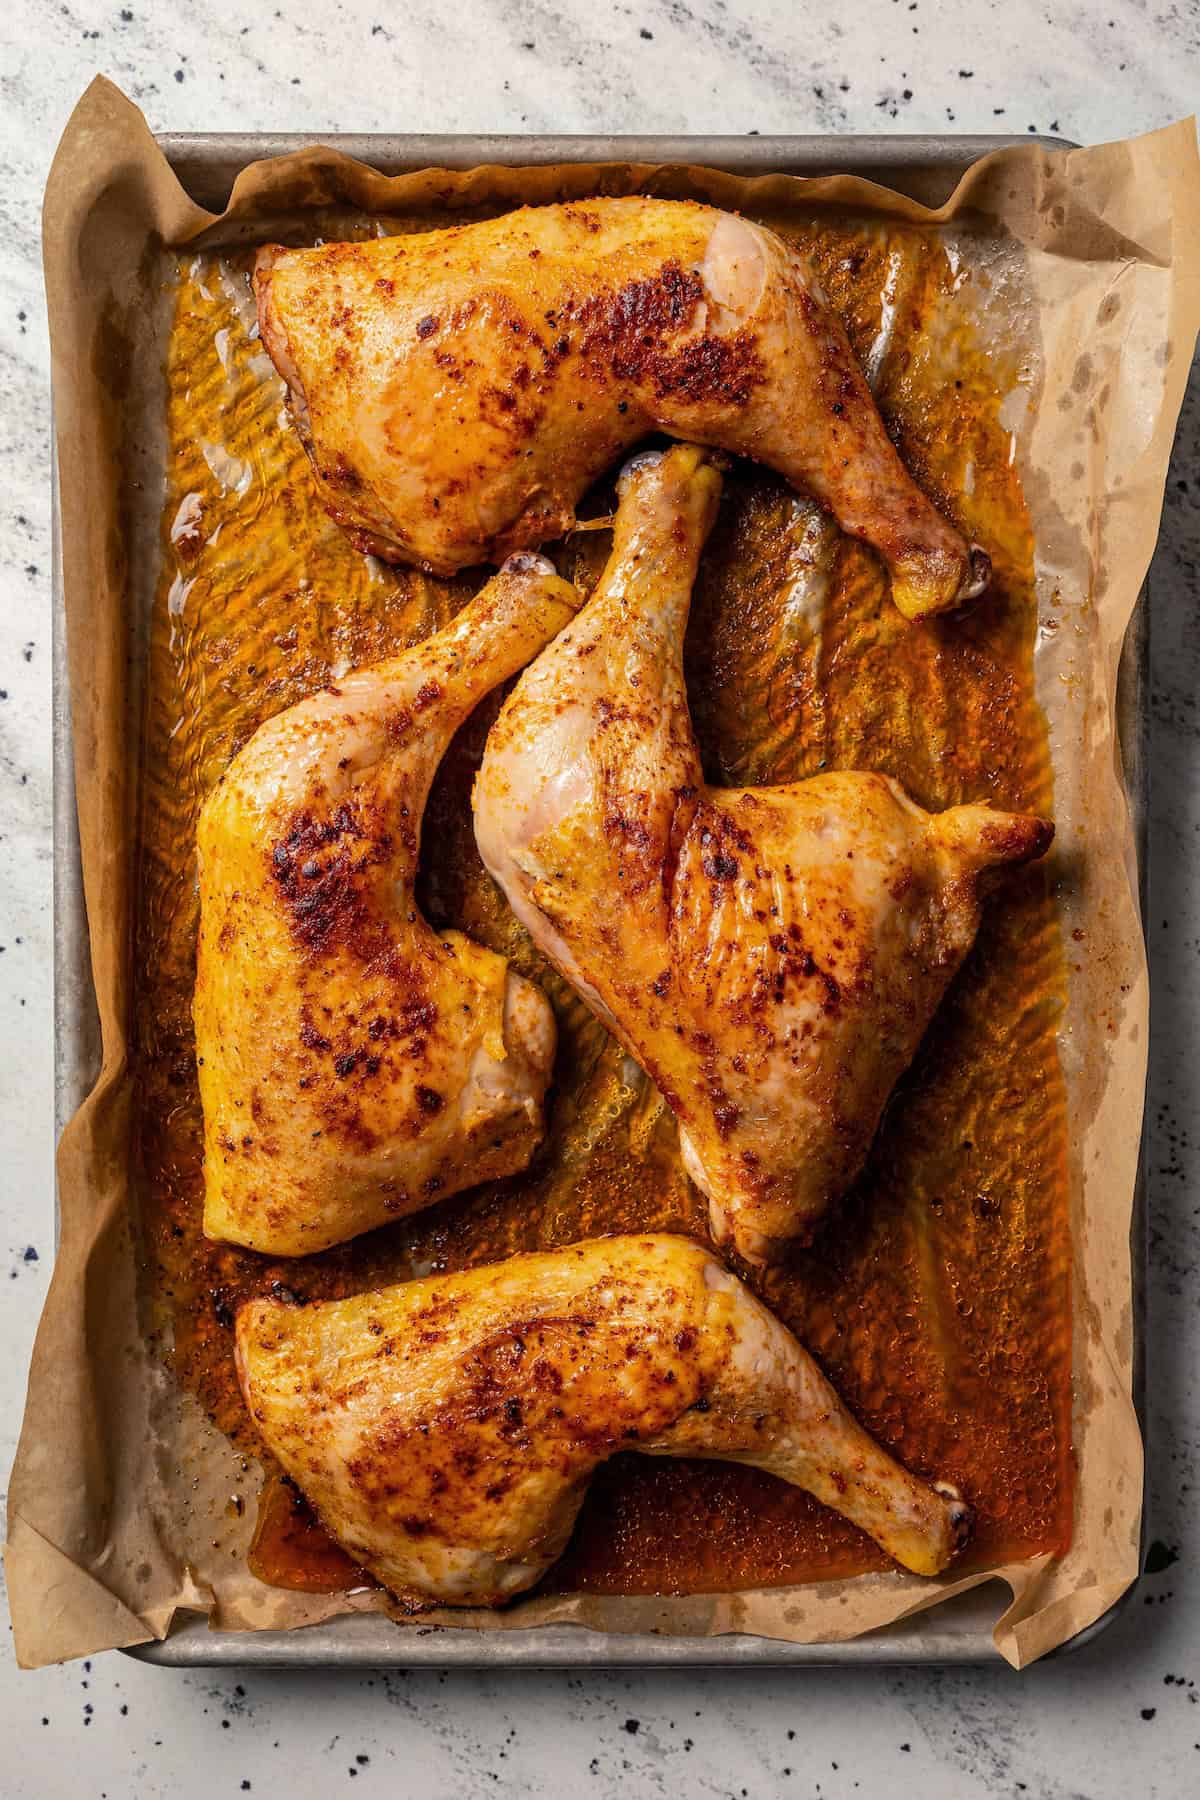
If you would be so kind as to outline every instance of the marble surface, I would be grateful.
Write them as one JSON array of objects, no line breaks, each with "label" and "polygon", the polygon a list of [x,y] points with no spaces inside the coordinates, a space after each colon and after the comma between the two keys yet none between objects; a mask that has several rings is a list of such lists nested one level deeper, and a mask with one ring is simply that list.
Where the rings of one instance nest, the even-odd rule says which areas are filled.
[{"label": "marble surface", "polygon": [[[48,161],[73,102],[96,70],[113,76],[161,128],[344,130],[1049,131],[1090,142],[1162,125],[1196,104],[1200,19],[1195,0],[1004,0],[858,0],[854,8],[802,8],[783,0],[649,0],[607,7],[579,0],[413,0],[401,9],[376,0],[226,1],[9,0],[0,19],[0,653],[0,1137],[5,1149],[0,1197],[0,1466],[12,1460],[28,1352],[52,1257],[50,961],[49,389],[38,245],[39,202]],[[1200,1042],[1200,617],[1195,602],[1200,553],[1200,380],[1195,380],[1181,431],[1153,583],[1151,950],[1156,988],[1152,1082],[1148,1572],[1131,1607],[1095,1646],[1017,1677],[1006,1671],[345,1676],[153,1671],[120,1656],[24,1676],[0,1642],[0,1786],[11,1797],[200,1796],[259,1792],[397,1794],[456,1800],[489,1794],[635,1796],[887,1795],[912,1789],[932,1800],[1184,1795],[1200,1783],[1200,1591],[1195,1486],[1200,1428],[1196,1105]]]}]

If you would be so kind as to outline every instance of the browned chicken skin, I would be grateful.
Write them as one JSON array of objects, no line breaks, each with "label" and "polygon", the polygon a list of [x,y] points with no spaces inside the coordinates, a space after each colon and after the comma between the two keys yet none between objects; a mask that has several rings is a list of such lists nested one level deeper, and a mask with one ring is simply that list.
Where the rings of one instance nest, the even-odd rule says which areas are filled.
[{"label": "browned chicken skin", "polygon": [[970,1513],[954,1489],[924,1485],[891,1459],[854,1421],[794,1337],[708,1252],[683,1237],[653,1236],[609,1238],[301,1308],[265,1298],[247,1303],[237,1317],[237,1361],[246,1403],[264,1441],[353,1559],[409,1603],[499,1604],[531,1587],[563,1552],[594,1470],[618,1450],[746,1462],[807,1490],[860,1526],[907,1569],[930,1576],[945,1568],[969,1533]]},{"label": "browned chicken skin", "polygon": [[819,1216],[860,1170],[888,1097],[974,939],[980,916],[982,871],[1042,854],[1053,834],[1047,821],[968,804],[931,817],[882,775],[834,773],[771,789],[722,790],[705,787],[687,705],[681,656],[693,580],[718,499],[721,478],[705,451],[686,445],[636,459],[623,476],[611,558],[586,608],[523,675],[491,731],[475,789],[476,837],[485,863],[538,945],[648,1072],[678,1117],[685,1167],[709,1200],[714,1234],[754,1261],[778,1256],[789,1239],[806,1240]]},{"label": "browned chicken skin", "polygon": [[627,449],[652,429],[745,455],[768,464],[830,509],[844,531],[873,545],[889,568],[895,602],[909,618],[943,611],[981,591],[990,569],[911,482],[884,428],[840,323],[824,304],[800,254],[770,232],[734,215],[691,203],[632,196],[520,210],[491,221],[429,233],[292,251],[270,246],[259,253],[255,279],[262,339],[285,380],[327,506],[364,550],[443,573],[544,542],[570,527],[581,494]]},{"label": "browned chicken skin", "polygon": [[392,660],[357,672],[266,722],[244,748],[204,804],[198,838],[201,913],[194,1012],[205,1129],[205,1233],[275,1255],[301,1255],[330,1246],[468,1186],[524,1168],[543,1133],[542,1103],[554,1055],[555,1028],[547,1000],[500,957],[454,930],[435,934],[417,910],[413,891],[422,816],[431,780],[454,730],[484,695],[524,664],[572,614],[575,591],[539,556],[522,556],[497,575],[445,630]]}]

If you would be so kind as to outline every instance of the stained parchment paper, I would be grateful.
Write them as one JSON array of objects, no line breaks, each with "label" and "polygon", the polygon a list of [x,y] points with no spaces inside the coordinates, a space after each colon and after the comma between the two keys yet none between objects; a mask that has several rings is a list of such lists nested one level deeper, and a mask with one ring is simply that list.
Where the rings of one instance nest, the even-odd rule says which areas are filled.
[{"label": "stained parchment paper", "polygon": [[1000,1575],[1013,1595],[994,1632],[999,1651],[1019,1668],[1087,1626],[1116,1600],[1137,1575],[1143,1456],[1131,1394],[1134,1354],[1129,1238],[1145,1082],[1148,986],[1137,901],[1136,858],[1115,727],[1117,660],[1155,542],[1169,452],[1200,317],[1200,172],[1192,123],[1100,148],[1051,153],[1034,146],[996,152],[976,165],[937,212],[858,179],[738,178],[704,169],[619,165],[429,171],[388,179],[328,148],[248,167],[219,219],[186,197],[138,112],[109,82],[96,81],[70,120],[47,184],[44,240],[62,512],[62,558],[82,863],[104,1057],[98,1083],[64,1133],[57,1159],[62,1236],[34,1353],[25,1421],[10,1487],[6,1563],[18,1659],[29,1667],[164,1636],[177,1609],[200,1609],[221,1627],[281,1628],[387,1603],[385,1595],[309,1596],[262,1586],[245,1567],[251,1524],[228,1500],[252,1471],[146,1350],[130,1215],[128,1027],[136,782],[136,654],[149,571],[138,565],[134,499],[154,476],[159,449],[148,430],[164,245],[264,239],[303,209],[331,203],[390,213],[647,190],[735,207],[847,206],[956,231],[984,229],[1007,246],[1020,278],[996,280],[993,328],[1038,346],[1025,386],[1014,394],[1011,430],[1036,537],[1040,635],[1035,671],[1052,743],[1063,931],[1083,931],[1088,953],[1074,961],[1059,1041],[1071,1117],[1076,1521],[1069,1552],[932,1582],[895,1572],[793,1588],[681,1598],[550,1595],[493,1613],[423,1615],[495,1631],[568,1620],[615,1632],[752,1633],[797,1642],[842,1641]]}]

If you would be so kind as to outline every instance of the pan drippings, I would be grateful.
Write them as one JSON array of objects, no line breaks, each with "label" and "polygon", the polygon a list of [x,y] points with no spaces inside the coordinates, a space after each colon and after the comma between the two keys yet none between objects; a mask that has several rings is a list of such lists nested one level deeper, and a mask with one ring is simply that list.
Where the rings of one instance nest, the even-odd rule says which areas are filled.
[{"label": "pan drippings", "polygon": [[[257,1449],[233,1376],[231,1320],[241,1299],[278,1290],[319,1298],[625,1229],[706,1232],[706,1207],[681,1172],[674,1121],[644,1077],[535,953],[479,862],[471,827],[469,793],[497,696],[459,731],[442,765],[428,810],[418,891],[424,915],[497,950],[546,989],[561,1031],[546,1144],[526,1173],[470,1191],[416,1217],[305,1260],[271,1259],[202,1238],[199,1109],[191,1018],[196,926],[194,843],[200,802],[260,722],[355,667],[391,655],[443,625],[486,578],[482,570],[443,580],[381,565],[356,553],[323,511],[295,433],[277,428],[284,392],[248,327],[247,258],[183,260],[168,365],[169,466],[145,728],[135,1024],[141,1212],[161,1349],[181,1381],[248,1454]],[[972,271],[929,231],[794,217],[764,220],[786,237],[805,229],[824,290],[841,314],[908,468],[940,508],[993,555],[994,589],[973,613],[913,628],[894,609],[875,558],[770,475],[735,464],[703,566],[688,638],[689,699],[710,784],[788,782],[826,769],[880,770],[932,810],[983,798],[1009,810],[1054,813],[1045,725],[1033,695],[1033,544],[1001,405],[1017,374],[971,335],[961,287]],[[805,1343],[863,1424],[916,1474],[952,1477],[978,1509],[969,1567],[1065,1547],[1071,1522],[1069,1237],[1064,1089],[1054,1041],[1066,985],[1063,952],[1046,875],[1037,866],[1011,877],[889,1108],[863,1177],[807,1250],[767,1273],[737,1269]],[[803,1494],[750,1469],[618,1457],[598,1474],[570,1549],[549,1580],[557,1590],[682,1593],[798,1583],[885,1566],[866,1538]],[[289,1585],[328,1588],[339,1566],[287,1499],[286,1556],[261,1539],[256,1572]],[[591,530],[548,551],[583,588],[599,574],[608,534]]]}]

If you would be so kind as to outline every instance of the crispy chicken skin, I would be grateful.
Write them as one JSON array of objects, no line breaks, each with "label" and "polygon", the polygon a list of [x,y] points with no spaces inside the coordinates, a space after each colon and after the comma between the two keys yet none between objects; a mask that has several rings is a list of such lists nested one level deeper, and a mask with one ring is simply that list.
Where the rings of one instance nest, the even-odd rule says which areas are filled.
[{"label": "crispy chicken skin", "polygon": [[815,1222],[860,1170],[885,1104],[978,931],[983,871],[1042,854],[1053,834],[1046,821],[969,804],[929,816],[893,781],[876,774],[830,773],[780,787],[730,791],[705,787],[688,708],[681,655],[696,566],[719,500],[720,476],[705,451],[685,445],[635,459],[623,476],[611,558],[587,607],[522,676],[491,731],[473,797],[481,857],[538,945],[648,1072],[678,1117],[685,1167],[709,1200],[714,1235],[759,1262],[810,1236]]},{"label": "crispy chicken skin", "polygon": [[807,1490],[860,1526],[906,1569],[930,1576],[945,1568],[970,1531],[970,1511],[953,1488],[928,1486],[905,1471],[856,1424],[795,1338],[707,1251],[683,1237],[654,1235],[607,1238],[305,1307],[260,1298],[240,1309],[236,1331],[237,1366],[247,1405],[264,1442],[353,1559],[409,1604],[499,1605],[532,1586],[563,1552],[595,1468],[618,1450],[749,1463]]},{"label": "crispy chicken skin", "polygon": [[328,1247],[468,1186],[524,1168],[543,1133],[542,1104],[556,1046],[553,1018],[544,996],[497,955],[455,931],[435,933],[418,912],[413,893],[422,816],[433,774],[454,731],[484,695],[519,668],[572,616],[575,593],[541,557],[524,555],[494,577],[446,630],[394,659],[355,673],[263,724],[203,805],[198,834],[200,923],[194,1014],[205,1132],[205,1232],[273,1255],[302,1255]]},{"label": "crispy chicken skin", "polygon": [[627,449],[652,429],[756,458],[816,498],[848,533],[871,544],[889,568],[895,602],[910,619],[943,611],[980,592],[990,572],[986,555],[968,546],[909,478],[883,426],[846,338],[799,253],[770,232],[734,215],[692,203],[633,196],[521,209],[490,221],[428,233],[294,250],[270,246],[259,252],[255,280],[262,339],[290,391],[293,411],[328,509],[364,550],[443,573],[547,541],[569,528],[582,493]]}]

